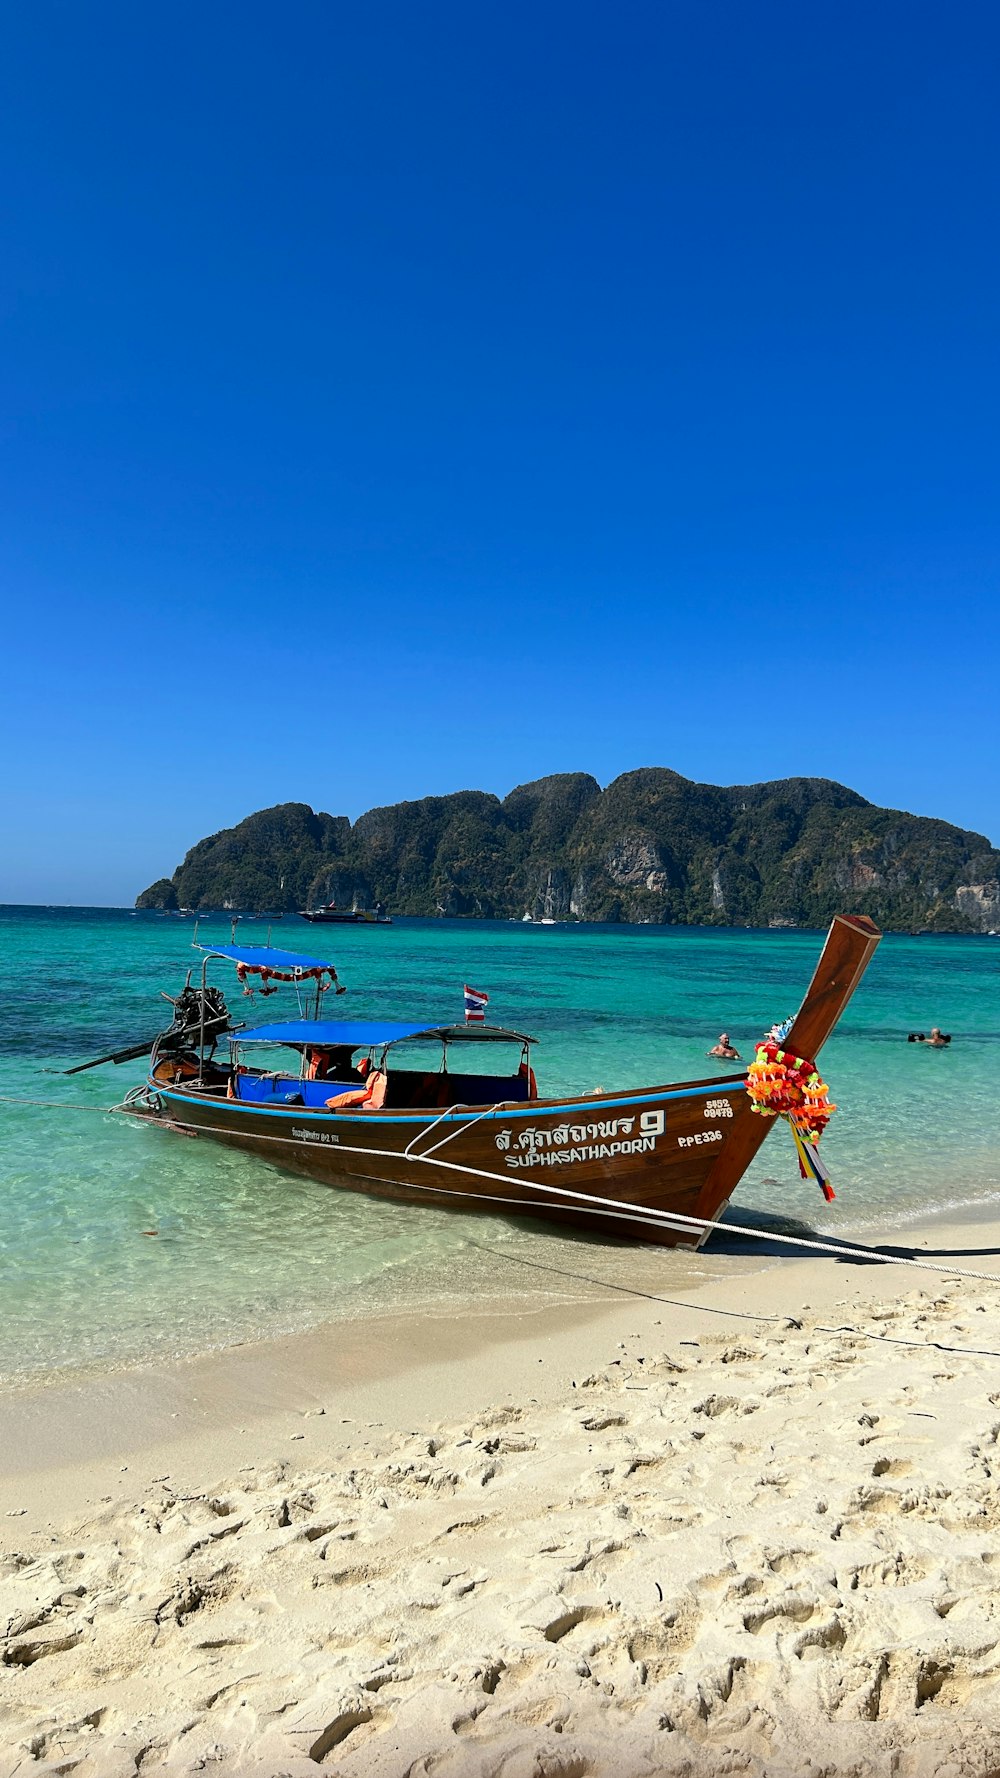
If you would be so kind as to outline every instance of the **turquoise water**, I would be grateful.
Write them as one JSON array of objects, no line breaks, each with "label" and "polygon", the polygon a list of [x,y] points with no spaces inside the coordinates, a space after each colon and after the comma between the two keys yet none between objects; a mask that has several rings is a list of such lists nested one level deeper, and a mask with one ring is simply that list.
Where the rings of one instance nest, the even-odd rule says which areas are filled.
[{"label": "turquoise water", "polygon": [[[256,1159],[103,1115],[144,1072],[141,1061],[68,1078],[57,1071],[150,1032],[165,1021],[160,989],[176,992],[192,959],[190,920],[122,911],[0,908],[6,984],[1,1042],[4,1095],[58,1102],[59,1108],[0,1104],[0,1374],[11,1377],[194,1351],[315,1324],[321,1320],[511,1295],[580,1296],[582,1276],[670,1284],[671,1269],[691,1260],[548,1232],[526,1222],[403,1208],[316,1185]],[[405,921],[388,928],[320,932],[288,917],[273,928],[273,942],[333,959],[349,989],[338,1014],[460,1020],[463,981],[489,992],[491,1019],[534,1033],[540,1091],[638,1086],[704,1074],[706,1049],[725,1028],[746,1056],[761,1029],[795,1011],[820,949],[816,933]],[[799,1175],[785,1130],[773,1133],[733,1202],[741,1217],[776,1209],[828,1233],[881,1234],[928,1210],[994,1203],[1000,1195],[1000,1155],[995,1104],[1000,1064],[1000,940],[888,937],[822,1058],[839,1109],[823,1145],[839,1197],[830,1208]],[[294,1017],[294,990],[250,1007],[223,964],[211,976],[226,985],[235,1017]],[[949,1052],[906,1044],[906,1032],[936,1023],[956,1034]],[[250,943],[266,941],[267,922],[246,922],[239,934]],[[201,934],[225,941],[229,923],[203,922]]]}]

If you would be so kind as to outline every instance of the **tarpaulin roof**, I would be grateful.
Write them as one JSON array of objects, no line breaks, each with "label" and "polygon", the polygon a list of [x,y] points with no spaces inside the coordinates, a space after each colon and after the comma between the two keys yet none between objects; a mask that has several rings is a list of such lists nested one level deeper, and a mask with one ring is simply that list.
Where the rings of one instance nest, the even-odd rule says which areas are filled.
[{"label": "tarpaulin roof", "polygon": [[510,1030],[478,1024],[449,1026],[405,1023],[390,1021],[344,1021],[298,1020],[275,1023],[230,1034],[230,1041],[236,1043],[269,1043],[315,1047],[340,1046],[355,1048],[379,1047],[418,1037],[436,1038],[452,1041],[500,1041],[535,1042],[532,1038]]},{"label": "tarpaulin roof", "polygon": [[262,945],[215,945],[198,943],[195,948],[211,956],[216,956],[259,968],[290,970],[326,970],[334,967],[330,962]]}]

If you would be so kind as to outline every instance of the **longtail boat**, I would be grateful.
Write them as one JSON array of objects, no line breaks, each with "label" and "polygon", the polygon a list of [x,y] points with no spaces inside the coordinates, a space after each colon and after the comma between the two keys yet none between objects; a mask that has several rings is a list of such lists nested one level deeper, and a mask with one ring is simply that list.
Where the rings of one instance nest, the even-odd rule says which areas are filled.
[{"label": "longtail boat", "polygon": [[[146,1081],[132,1090],[121,1108],[166,1129],[228,1143],[324,1183],[415,1204],[536,1217],[619,1237],[687,1247],[702,1245],[776,1119],[759,1115],[747,1084],[753,1069],[639,1089],[546,1097],[536,1091],[533,1036],[479,1022],[463,1025],[336,1020],[320,1017],[322,992],[338,983],[333,965],[278,950],[235,945],[205,947],[200,987],[186,983],[172,1025],[154,1041]],[[850,1000],[882,935],[868,918],[836,916],[798,1014],[779,1035],[788,1056],[814,1058]],[[234,962],[245,985],[249,974],[269,993],[277,977],[316,991],[312,1016],[245,1029],[231,1026],[218,988],[206,983],[207,966],[214,957]],[[275,1068],[257,1065],[252,1056],[276,1048],[291,1061]]]}]

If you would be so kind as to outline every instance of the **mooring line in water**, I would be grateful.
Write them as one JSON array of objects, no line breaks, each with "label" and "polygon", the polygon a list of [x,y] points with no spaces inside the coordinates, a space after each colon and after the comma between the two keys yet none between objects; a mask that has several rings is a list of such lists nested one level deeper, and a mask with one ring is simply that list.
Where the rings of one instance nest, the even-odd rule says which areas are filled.
[{"label": "mooring line in water", "polygon": [[[721,1229],[728,1233],[830,1256],[919,1270],[1000,1285],[1000,1275],[880,1252],[874,1249],[806,1239],[732,1223],[693,1217],[677,1212],[657,1210],[532,1179],[531,1190],[568,1202],[554,1207],[579,1210],[678,1232]],[[504,1175],[435,1157],[427,1159],[412,1153],[408,1156],[346,1143],[336,1152],[379,1160],[406,1160],[497,1183]],[[132,1116],[155,1127],[158,1118],[125,1106],[70,1105],[63,1101],[45,1101],[0,1095],[0,1103],[40,1108]],[[419,1185],[416,1181],[383,1179],[378,1182],[431,1192],[444,1199],[461,1196],[487,1205],[501,1203],[513,1206],[518,1214],[531,1215],[533,1206],[520,1200],[499,1199],[484,1193],[451,1192],[445,1188]],[[233,1133],[170,1117],[163,1119],[163,1126],[226,1141]],[[253,1143],[267,1142],[287,1146],[303,1146],[301,1138],[257,1134]]]}]

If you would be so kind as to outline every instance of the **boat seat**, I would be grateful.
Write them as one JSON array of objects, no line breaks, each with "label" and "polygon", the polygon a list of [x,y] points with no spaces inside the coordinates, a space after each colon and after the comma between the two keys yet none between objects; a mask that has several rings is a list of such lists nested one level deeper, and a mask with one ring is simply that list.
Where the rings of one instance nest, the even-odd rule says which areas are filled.
[{"label": "boat seat", "polygon": [[[503,1101],[525,1101],[528,1097],[528,1085],[522,1075],[494,1077],[408,1070],[389,1071],[385,1108],[444,1109],[454,1104],[484,1106]],[[234,1084],[234,1094],[238,1101],[276,1107],[300,1105],[320,1109],[325,1108],[328,1099],[340,1093],[363,1088],[364,1082],[357,1076],[344,1080],[304,1080],[286,1076],[237,1074]]]},{"label": "boat seat", "polygon": [[441,1075],[436,1071],[431,1072],[400,1069],[394,1070],[390,1067],[387,1079],[386,1108],[435,1108],[438,1104],[438,1091]]},{"label": "boat seat", "polygon": [[499,1077],[453,1074],[438,1074],[436,1078],[438,1090],[436,1104],[441,1108],[456,1104],[484,1106],[507,1101],[526,1101],[528,1097],[528,1082],[521,1074]]},{"label": "boat seat", "polygon": [[428,1072],[390,1068],[385,1105],[387,1109],[444,1109],[454,1104],[490,1105],[499,1101],[524,1100],[528,1097],[527,1082],[520,1075],[499,1077],[447,1074],[437,1071]]},{"label": "boat seat", "polygon": [[352,1090],[362,1084],[358,1077],[343,1082],[327,1080],[319,1081],[300,1080],[289,1077],[259,1076],[244,1074],[236,1076],[234,1092],[236,1097],[242,1102],[277,1106],[298,1104],[323,1109],[329,1097],[339,1092]]}]

